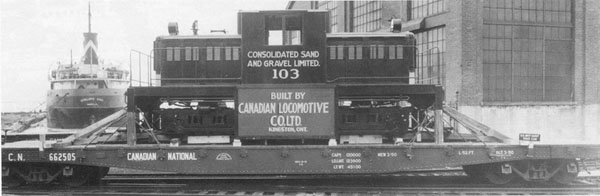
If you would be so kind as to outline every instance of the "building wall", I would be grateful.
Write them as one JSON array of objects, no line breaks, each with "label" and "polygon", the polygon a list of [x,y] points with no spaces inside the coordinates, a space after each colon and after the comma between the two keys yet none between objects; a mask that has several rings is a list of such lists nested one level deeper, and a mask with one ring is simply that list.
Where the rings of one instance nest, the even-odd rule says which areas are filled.
[{"label": "building wall", "polygon": [[[573,22],[574,57],[572,79],[572,99],[560,101],[510,101],[498,103],[484,101],[483,88],[483,65],[480,54],[482,43],[476,43],[483,41],[481,34],[477,35],[482,29],[481,23],[474,18],[482,18],[475,2],[471,1],[458,7],[454,6],[451,12],[461,13],[460,29],[456,29],[462,36],[461,43],[448,43],[448,45],[460,45],[462,59],[449,57],[447,70],[458,69],[462,73],[447,72],[447,97],[451,97],[452,89],[460,89],[458,98],[460,111],[507,135],[516,139],[519,133],[542,133],[542,143],[600,143],[600,107],[598,103],[600,99],[598,92],[599,86],[600,53],[599,34],[599,8],[600,2],[575,0],[573,4],[574,13]],[[449,33],[448,40],[454,40],[454,33]],[[453,78],[461,78],[460,86]],[[527,85],[523,83],[517,83],[513,85]],[[449,22],[449,26],[453,24]]]},{"label": "building wall", "polygon": [[[462,1],[458,0],[442,0],[444,4],[441,11],[435,11],[431,14],[416,14],[410,8],[415,1],[384,2],[379,31],[385,31],[387,19],[394,16],[413,26],[406,28],[417,34],[440,28],[444,29],[443,47],[447,50],[443,51],[443,78],[440,82],[445,88],[447,105],[457,107],[462,112],[507,135],[516,139],[519,133],[541,133],[543,143],[579,143],[583,142],[600,143],[600,32],[600,1],[588,0],[571,0],[572,12],[571,25],[558,25],[558,28],[572,28],[572,66],[569,80],[571,84],[566,88],[571,92],[556,100],[548,100],[538,99],[535,94],[525,100],[512,98],[499,101],[490,98],[489,80],[491,76],[484,60],[484,50],[488,50],[490,46],[485,43],[484,30],[491,22],[484,22],[484,17],[490,12],[483,9],[493,1],[483,0]],[[491,24],[512,25],[534,27],[553,25],[535,20],[517,24],[513,21],[496,21]],[[533,8],[519,8],[537,12],[538,3],[546,3],[550,1],[527,1]],[[518,89],[522,85],[529,85],[537,80],[520,81],[510,79]],[[510,65],[514,67],[515,51],[510,50]],[[531,93],[525,90],[515,95],[519,96]],[[522,2],[526,1],[502,1],[507,3]],[[510,71],[518,75],[521,71]],[[345,16],[341,12],[338,17]],[[509,15],[512,11],[505,10]]]}]

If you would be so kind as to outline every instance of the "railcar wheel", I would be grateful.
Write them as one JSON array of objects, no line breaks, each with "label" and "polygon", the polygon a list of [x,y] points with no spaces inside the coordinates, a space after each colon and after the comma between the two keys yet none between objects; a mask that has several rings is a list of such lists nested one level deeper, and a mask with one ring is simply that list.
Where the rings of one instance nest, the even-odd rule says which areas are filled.
[{"label": "railcar wheel", "polygon": [[69,170],[72,171],[71,175],[63,175],[60,182],[65,185],[72,187],[82,186],[90,181],[92,175],[90,174],[94,173],[93,169],[91,167],[83,166],[65,166],[71,168],[65,168],[65,170]]},{"label": "railcar wheel", "polygon": [[558,170],[551,179],[554,182],[565,185],[569,184],[577,178],[579,170],[578,167],[577,162],[574,160],[558,160],[551,162],[555,169],[557,167]]},{"label": "railcar wheel", "polygon": [[[3,167],[2,170],[3,174],[2,179],[2,186],[9,187],[9,188],[16,187],[17,187],[24,184],[25,182],[25,180],[15,172],[14,173],[14,168],[8,167]],[[8,173],[7,176],[4,176],[5,171],[6,172]]]},{"label": "railcar wheel", "polygon": [[92,185],[100,185],[101,183],[101,179],[108,174],[110,168],[108,167],[92,167],[93,169],[93,171],[89,178],[89,184]]},{"label": "railcar wheel", "polygon": [[484,179],[483,165],[463,165],[462,167],[464,172],[471,178],[476,180],[480,180]]},{"label": "railcar wheel", "polygon": [[490,182],[494,184],[501,185],[507,184],[511,182],[515,179],[516,175],[513,173],[504,173],[502,172],[503,168],[502,168],[504,164],[509,164],[507,163],[494,163],[490,164],[487,164],[483,165],[483,169],[482,171],[484,175],[485,178]]},{"label": "railcar wheel", "polygon": [[102,178],[107,175],[110,169],[110,167],[99,167],[98,170],[99,170],[100,178]]}]

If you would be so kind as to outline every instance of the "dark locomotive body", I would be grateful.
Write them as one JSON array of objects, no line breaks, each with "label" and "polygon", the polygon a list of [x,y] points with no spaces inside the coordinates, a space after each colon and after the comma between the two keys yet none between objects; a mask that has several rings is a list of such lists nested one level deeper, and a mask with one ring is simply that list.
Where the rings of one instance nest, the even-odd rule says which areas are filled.
[{"label": "dark locomotive body", "polygon": [[[411,135],[427,116],[436,99],[441,100],[441,87],[409,85],[409,72],[415,69],[415,42],[413,34],[388,32],[370,33],[348,33],[328,34],[328,13],[320,11],[263,11],[258,12],[243,12],[239,14],[238,35],[179,35],[174,32],[170,35],[158,37],[154,43],[154,69],[161,79],[161,87],[144,88],[144,92],[164,92],[146,96],[138,93],[134,96],[136,107],[141,107],[147,119],[152,119],[153,128],[160,131],[165,139],[178,139],[188,144],[189,136],[200,136],[205,143],[212,143],[209,138],[219,138],[212,142],[228,143],[240,138],[243,144],[254,144],[299,143],[317,143],[326,144],[332,139],[340,143],[391,143],[401,140],[410,140]],[[321,101],[326,100],[329,110],[324,118],[307,121],[313,114],[291,115],[276,118],[284,122],[276,123],[270,118],[266,126],[259,126],[255,118],[244,120],[240,107],[249,106],[238,96],[260,96],[253,92],[270,94],[303,93],[319,89],[314,95]],[[281,110],[286,104],[300,107],[314,102],[299,103],[289,100],[283,101],[272,100],[263,104],[278,104],[274,110]],[[202,93],[192,96],[185,96],[184,90],[205,91],[214,88],[218,93]],[[313,131],[289,121],[303,121],[295,123],[312,123]],[[426,130],[433,128],[433,123],[420,126]],[[275,116],[282,111],[268,111]],[[269,130],[261,134],[254,134],[262,131],[257,129]]]},{"label": "dark locomotive body", "polygon": [[154,68],[155,72],[161,76],[161,86],[194,85],[220,84],[229,83],[238,83],[241,76],[240,57],[241,37],[238,35],[215,35],[197,36],[165,36],[157,38],[154,44]]}]

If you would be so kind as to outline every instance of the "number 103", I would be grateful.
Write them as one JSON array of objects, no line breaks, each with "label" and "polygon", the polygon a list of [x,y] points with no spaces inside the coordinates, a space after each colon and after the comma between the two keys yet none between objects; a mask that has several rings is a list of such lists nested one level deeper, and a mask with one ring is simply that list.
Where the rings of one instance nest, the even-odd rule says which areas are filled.
[{"label": "number 103", "polygon": [[299,77],[299,70],[297,69],[289,69],[291,70],[283,69],[273,69],[273,79],[298,79]]}]

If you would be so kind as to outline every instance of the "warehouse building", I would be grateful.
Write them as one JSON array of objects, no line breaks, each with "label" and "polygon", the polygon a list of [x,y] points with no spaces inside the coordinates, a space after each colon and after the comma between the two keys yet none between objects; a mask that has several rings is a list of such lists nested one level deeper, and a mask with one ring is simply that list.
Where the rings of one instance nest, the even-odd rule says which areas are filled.
[{"label": "warehouse building", "polygon": [[330,10],[330,32],[364,32],[389,31],[389,19],[394,18],[403,20],[403,31],[413,32],[416,36],[419,56],[416,71],[412,74],[414,83],[440,84],[445,87],[447,105],[457,107],[462,112],[514,138],[520,133],[541,133],[543,143],[588,142],[597,143],[600,138],[600,32],[600,1],[588,0],[475,0],[471,1],[451,0],[415,0],[411,1],[290,1],[286,9],[319,9]]}]

